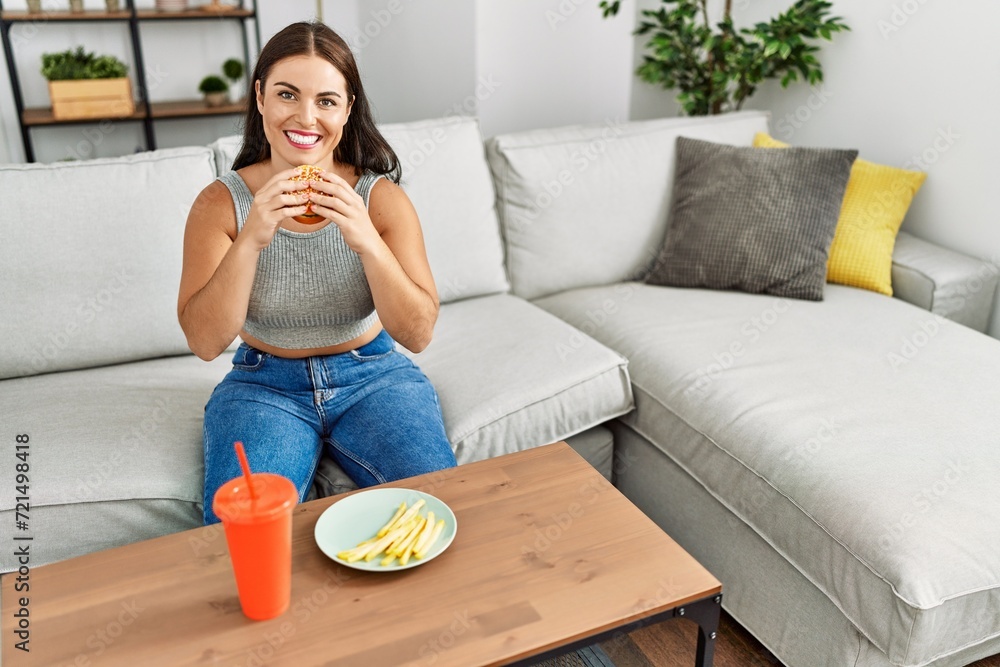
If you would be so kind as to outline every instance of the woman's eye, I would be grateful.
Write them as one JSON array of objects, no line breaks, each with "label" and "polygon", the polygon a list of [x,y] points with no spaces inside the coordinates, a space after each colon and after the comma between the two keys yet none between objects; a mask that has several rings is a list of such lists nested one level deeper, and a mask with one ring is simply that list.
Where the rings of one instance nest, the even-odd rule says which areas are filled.
[{"label": "woman's eye", "polygon": [[329,99],[322,99],[324,100],[320,100],[320,105],[328,107],[335,107],[337,103],[333,100]]},{"label": "woman's eye", "polygon": [[294,97],[291,92],[286,91],[282,91],[278,93],[279,97],[283,99],[293,99]]}]

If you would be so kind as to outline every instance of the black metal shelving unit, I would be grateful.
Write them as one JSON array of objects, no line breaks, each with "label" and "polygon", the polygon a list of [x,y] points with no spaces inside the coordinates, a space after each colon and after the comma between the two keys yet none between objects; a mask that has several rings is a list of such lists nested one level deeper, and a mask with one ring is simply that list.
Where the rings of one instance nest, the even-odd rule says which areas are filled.
[{"label": "black metal shelving unit", "polygon": [[[254,54],[260,50],[260,33],[255,6],[245,7],[244,0],[224,11],[207,11],[199,7],[182,11],[166,12],[149,9],[137,9],[133,0],[125,0],[125,9],[114,12],[88,10],[83,12],[57,11],[44,10],[40,13],[4,9],[0,0],[0,31],[19,124],[26,162],[35,162],[31,130],[47,126],[92,124],[108,121],[142,122],[147,151],[156,148],[154,121],[160,119],[190,118],[243,113],[243,104],[230,104],[217,107],[207,107],[201,99],[153,103],[149,101],[140,25],[146,22],[176,21],[180,22],[221,20],[240,22],[245,65],[249,76],[253,64],[250,58],[250,28],[247,23],[253,23]],[[138,90],[138,98],[135,112],[129,116],[70,120],[55,119],[49,108],[25,108],[11,37],[11,30],[15,25],[30,22],[38,24],[92,22],[115,22],[128,24],[134,67],[133,82]]]}]

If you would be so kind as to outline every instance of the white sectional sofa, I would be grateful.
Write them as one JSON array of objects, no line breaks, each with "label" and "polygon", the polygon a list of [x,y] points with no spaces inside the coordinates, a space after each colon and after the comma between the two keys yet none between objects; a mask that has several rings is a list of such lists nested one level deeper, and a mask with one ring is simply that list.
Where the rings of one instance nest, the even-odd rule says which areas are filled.
[{"label": "white sectional sofa", "polygon": [[[789,666],[961,665],[1000,651],[1000,541],[996,405],[1000,405],[1000,342],[983,334],[997,282],[992,266],[900,234],[894,256],[893,281],[897,299],[854,288],[828,284],[820,303],[728,291],[656,287],[641,282],[664,237],[671,198],[674,141],[680,136],[747,146],[767,125],[767,114],[749,112],[714,118],[625,122],[518,133],[482,141],[475,120],[451,118],[383,127],[404,165],[404,185],[420,214],[443,306],[432,344],[414,358],[438,389],[448,431],[460,464],[565,438],[724,583],[724,607]],[[78,163],[0,166],[0,212],[4,354],[0,360],[0,454],[13,463],[16,435],[29,435],[34,565],[200,525],[202,413],[209,393],[228,368],[228,355],[206,364],[189,354],[174,314],[184,220],[196,193],[232,163],[236,137],[215,144]],[[314,491],[325,496],[353,487],[333,461],[323,460]],[[13,525],[14,501],[7,492],[0,501],[0,521]],[[14,488],[12,466],[4,463],[3,489]],[[17,566],[8,552],[0,560],[4,572]]]}]

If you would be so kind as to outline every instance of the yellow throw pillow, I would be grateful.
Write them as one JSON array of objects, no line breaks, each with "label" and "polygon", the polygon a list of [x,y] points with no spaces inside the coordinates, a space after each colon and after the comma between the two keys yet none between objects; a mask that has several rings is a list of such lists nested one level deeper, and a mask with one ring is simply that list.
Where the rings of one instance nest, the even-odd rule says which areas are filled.
[{"label": "yellow throw pillow", "polygon": [[[870,290],[891,296],[893,292],[891,282],[892,255],[897,234],[913,198],[925,180],[927,173],[900,169],[874,163],[859,158],[854,162],[846,189],[827,264],[827,281]],[[768,148],[784,148],[789,146],[763,133],[756,133],[753,146]]]}]

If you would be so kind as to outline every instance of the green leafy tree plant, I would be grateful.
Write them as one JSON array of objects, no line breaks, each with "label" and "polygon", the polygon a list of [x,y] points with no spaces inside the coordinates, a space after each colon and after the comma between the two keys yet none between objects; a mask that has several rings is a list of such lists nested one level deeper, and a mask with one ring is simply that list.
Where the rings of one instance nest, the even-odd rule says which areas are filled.
[{"label": "green leafy tree plant", "polygon": [[[642,80],[679,92],[677,99],[686,115],[708,115],[738,110],[766,79],[779,79],[783,88],[800,79],[814,85],[823,80],[822,68],[816,56],[819,47],[809,42],[819,39],[831,40],[833,33],[850,30],[841,18],[829,15],[833,3],[822,0],[797,0],[788,10],[767,22],[756,23],[753,27],[736,29],[731,16],[732,0],[726,0],[722,19],[713,28],[708,13],[708,0],[662,0],[663,6],[656,10],[643,10],[635,35],[649,35],[648,51],[636,73]],[[605,18],[618,14],[620,0],[602,0],[599,4]]]},{"label": "green leafy tree plant", "polygon": [[42,75],[49,81],[92,79],[125,78],[127,71],[127,66],[113,56],[97,56],[93,53],[86,53],[82,46],[72,50],[55,53],[46,53],[42,55]]}]

